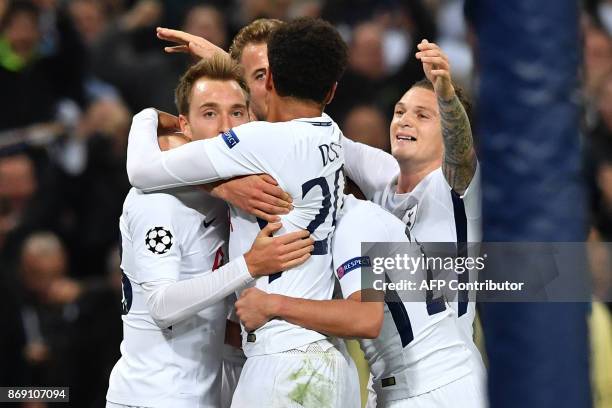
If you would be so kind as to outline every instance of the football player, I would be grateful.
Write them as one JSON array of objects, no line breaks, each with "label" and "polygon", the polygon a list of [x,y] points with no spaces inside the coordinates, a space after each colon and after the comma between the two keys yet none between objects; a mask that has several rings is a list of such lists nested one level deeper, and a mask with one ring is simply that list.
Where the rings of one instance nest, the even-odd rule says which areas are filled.
[{"label": "football player", "polygon": [[[358,339],[370,368],[377,401],[369,406],[394,407],[485,408],[484,392],[479,376],[471,367],[471,352],[458,326],[454,312],[442,297],[427,296],[416,297],[424,293],[405,294],[403,299],[395,290],[387,290],[384,304],[372,291],[374,287],[367,287],[373,275],[368,275],[362,270],[372,266],[374,257],[393,258],[400,252],[420,259],[421,255],[419,244],[411,244],[406,232],[407,227],[398,219],[374,203],[346,196],[344,210],[334,234],[332,250],[335,270],[344,299],[321,301],[294,298],[276,294],[268,294],[255,288],[245,289],[236,304],[237,314],[247,329],[253,330],[273,318],[282,318],[299,325],[331,335]],[[405,271],[391,269],[384,276],[384,282],[413,281],[417,286],[427,279],[426,270],[420,270],[412,275]],[[371,250],[362,252],[362,245],[369,245]]]},{"label": "football player", "polygon": [[[465,107],[470,107],[463,94],[456,91],[451,79],[451,72],[447,56],[436,44],[423,40],[416,55],[423,63],[426,79],[414,84],[396,104],[390,128],[391,155],[378,149],[343,139],[346,156],[346,172],[368,199],[387,209],[406,224],[412,240],[421,243],[454,242],[457,249],[456,256],[463,257],[476,255],[468,253],[468,244],[481,242],[482,236],[481,227],[482,223],[479,168],[474,148],[469,118]],[[463,291],[448,297],[457,317],[465,338],[473,352],[473,367],[484,382],[485,372],[481,356],[473,341],[473,325],[475,314],[475,300],[470,300],[467,292]],[[456,276],[461,281],[476,280],[473,270]]]}]

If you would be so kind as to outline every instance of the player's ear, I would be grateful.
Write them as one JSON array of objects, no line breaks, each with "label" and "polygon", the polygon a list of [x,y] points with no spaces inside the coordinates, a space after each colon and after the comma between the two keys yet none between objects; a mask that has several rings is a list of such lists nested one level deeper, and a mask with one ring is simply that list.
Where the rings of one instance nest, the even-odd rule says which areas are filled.
[{"label": "player's ear", "polygon": [[189,122],[186,116],[180,113],[179,118],[179,124],[181,132],[182,133],[190,139],[193,139]]},{"label": "player's ear", "polygon": [[274,88],[274,84],[272,74],[270,70],[268,68],[266,75],[266,81],[265,86],[267,91],[272,91]]},{"label": "player's ear", "polygon": [[334,98],[338,83],[336,81],[333,86],[328,92],[326,96],[324,104],[326,105],[330,103],[333,99]]}]

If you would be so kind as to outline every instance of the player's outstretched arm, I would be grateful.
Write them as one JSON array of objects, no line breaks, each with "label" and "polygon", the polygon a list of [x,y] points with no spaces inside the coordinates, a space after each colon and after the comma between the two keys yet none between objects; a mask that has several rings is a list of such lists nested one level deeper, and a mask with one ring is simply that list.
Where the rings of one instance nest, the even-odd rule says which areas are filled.
[{"label": "player's outstretched arm", "polygon": [[380,332],[384,316],[384,310],[382,301],[375,301],[362,302],[362,291],[355,292],[346,299],[322,300],[313,300],[289,297],[275,294],[268,294],[256,288],[250,288],[243,291],[241,296],[236,303],[236,313],[248,331],[257,329],[273,318],[279,318],[308,329],[343,338],[377,338]]},{"label": "player's outstretched arm", "polygon": [[221,179],[210,160],[204,147],[202,146],[211,140],[202,140],[193,142],[168,151],[162,152],[158,144],[157,137],[159,118],[159,113],[154,109],[148,108],[134,116],[128,138],[127,159],[127,166],[128,179],[133,186],[144,191],[152,191],[186,185],[207,184]]},{"label": "player's outstretched arm", "polygon": [[450,67],[447,55],[436,44],[423,40],[418,46],[419,51],[415,55],[423,64],[423,68],[427,78],[432,82],[437,97],[442,125],[442,134],[445,149],[442,170],[449,185],[461,195],[465,192],[476,172],[477,160],[473,145],[472,133],[468,116],[456,93],[452,83]]},{"label": "player's outstretched arm", "polygon": [[383,190],[392,178],[399,173],[399,166],[395,158],[388,153],[380,149],[361,143],[356,142],[344,136],[342,136],[341,142],[344,153],[346,174],[359,188],[363,192],[367,199],[371,200],[375,192]]},{"label": "player's outstretched arm", "polygon": [[261,174],[271,172],[271,162],[278,159],[279,151],[294,149],[294,139],[270,134],[268,124],[264,122],[253,122],[241,125],[213,138],[194,141],[168,151],[161,151],[157,141],[158,111],[148,108],[134,116],[128,139],[127,160],[127,168],[128,178],[132,186],[145,191],[152,191],[187,185],[209,184],[224,179],[229,179],[240,176]]},{"label": "player's outstretched arm", "polygon": [[164,48],[165,52],[170,53],[189,53],[200,58],[209,58],[216,53],[222,53],[227,54],[224,50],[211,43],[211,42],[203,38],[178,30],[168,29],[170,28],[157,27],[157,36],[159,39],[179,44],[174,46],[168,46]]},{"label": "player's outstretched arm", "polygon": [[281,228],[281,224],[277,223],[268,225],[260,231],[250,250],[245,255],[231,261],[227,264],[214,271],[192,279],[178,281],[167,279],[162,279],[151,282],[144,282],[142,286],[147,297],[147,304],[150,314],[159,327],[168,327],[220,301],[230,294],[240,289],[257,277],[268,275],[297,266],[308,260],[313,249],[313,241],[309,236],[309,232],[305,230],[294,232],[277,237],[271,237],[273,233]]}]

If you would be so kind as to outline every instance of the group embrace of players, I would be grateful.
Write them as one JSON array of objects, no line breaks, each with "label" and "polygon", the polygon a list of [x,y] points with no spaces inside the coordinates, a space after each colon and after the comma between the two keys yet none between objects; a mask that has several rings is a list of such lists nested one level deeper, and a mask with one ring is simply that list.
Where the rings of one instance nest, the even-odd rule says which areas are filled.
[{"label": "group embrace of players", "polygon": [[[456,242],[459,253],[468,241],[480,241],[479,172],[464,102],[452,84],[447,56],[434,44],[424,40],[417,48],[427,78],[413,85],[395,105],[390,131],[392,154],[345,139],[336,123],[322,110],[332,100],[347,63],[347,47],[334,27],[319,19],[299,19],[286,23],[275,20],[258,20],[240,30],[227,54],[200,37],[160,27],[157,37],[177,43],[167,52],[187,52],[202,58],[180,78],[176,91],[178,117],[149,108],[135,115],[129,135],[127,172],[132,185],[121,215],[124,338],[120,358],[110,376],[106,407],[361,407],[358,373],[342,339],[358,338],[371,372],[367,407],[485,407],[484,365],[471,337],[475,303],[463,299],[448,301],[443,297],[415,302],[362,300],[370,289],[362,289],[361,270],[370,263],[362,253],[362,242]],[[353,181],[368,201],[345,195],[345,174]],[[342,294],[333,296],[336,281]]]}]

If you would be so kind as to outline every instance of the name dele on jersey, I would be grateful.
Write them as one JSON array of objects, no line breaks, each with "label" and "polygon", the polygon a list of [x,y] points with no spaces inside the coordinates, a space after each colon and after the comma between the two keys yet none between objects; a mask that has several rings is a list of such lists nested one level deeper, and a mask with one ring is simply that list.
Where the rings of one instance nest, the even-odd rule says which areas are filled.
[{"label": "name dele on jersey", "polygon": [[169,251],[173,244],[173,236],[168,228],[159,226],[160,227],[154,227],[148,230],[145,237],[145,244],[146,248],[154,254],[159,255],[165,254]]}]

